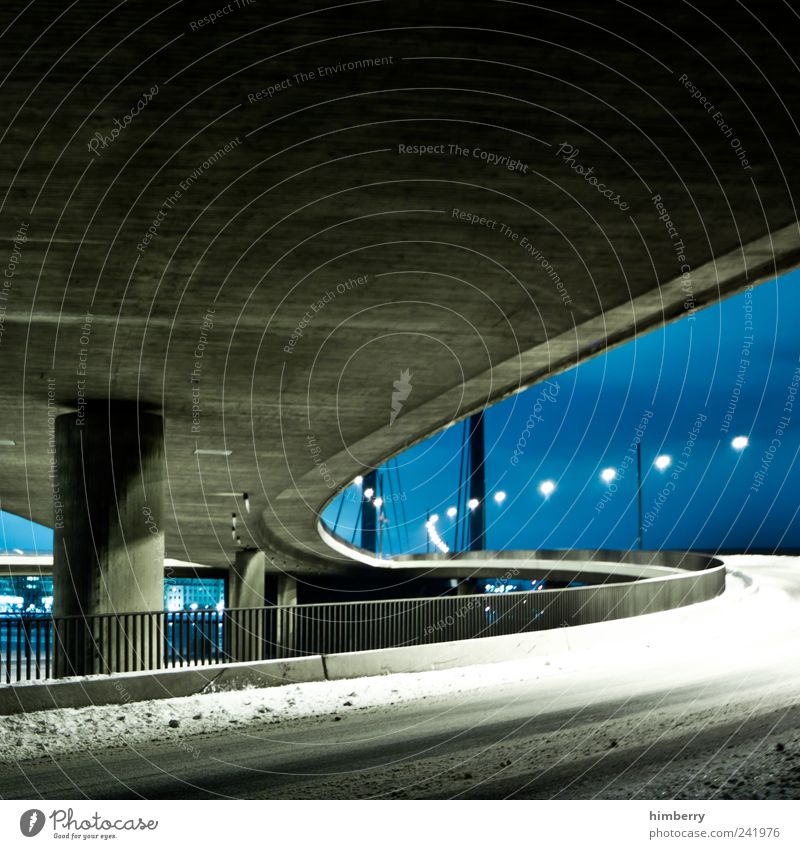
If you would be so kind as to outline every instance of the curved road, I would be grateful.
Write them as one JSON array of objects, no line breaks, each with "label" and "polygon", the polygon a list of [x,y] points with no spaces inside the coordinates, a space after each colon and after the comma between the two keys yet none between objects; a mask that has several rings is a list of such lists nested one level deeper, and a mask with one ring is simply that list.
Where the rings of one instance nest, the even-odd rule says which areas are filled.
[{"label": "curved road", "polygon": [[[166,729],[127,746],[103,747],[0,765],[1,798],[361,798],[365,797],[580,798],[606,797],[677,798],[798,798],[800,786],[800,561],[788,558],[728,558],[730,591],[715,601],[637,621],[622,643],[556,658],[482,667],[424,675],[447,676],[454,689],[433,685],[428,696],[402,694],[407,676],[388,676],[382,682],[396,682],[396,703],[359,705],[363,681],[309,686],[329,687],[336,701],[318,716],[276,720],[267,713],[219,719],[211,729],[174,738]],[[154,711],[152,704],[102,710],[110,723],[124,711]],[[15,732],[7,719],[0,723],[6,753]],[[262,693],[276,699],[275,691],[252,691],[252,707],[256,708]]]}]

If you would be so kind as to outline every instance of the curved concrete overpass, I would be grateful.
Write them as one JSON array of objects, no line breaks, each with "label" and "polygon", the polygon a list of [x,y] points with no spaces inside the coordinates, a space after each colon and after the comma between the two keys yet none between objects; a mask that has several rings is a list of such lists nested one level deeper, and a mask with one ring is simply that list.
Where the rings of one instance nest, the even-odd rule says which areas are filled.
[{"label": "curved concrete overpass", "polygon": [[[800,250],[794,194],[800,172],[793,105],[800,97],[800,79],[791,52],[799,22],[788,7],[754,11],[717,2],[679,12],[579,2],[550,10],[513,3],[454,3],[252,4],[209,23],[191,3],[160,9],[142,1],[114,8],[89,0],[68,7],[48,0],[2,12],[5,112],[0,206],[8,264],[0,379],[5,408],[0,486],[3,508],[52,525],[51,418],[91,400],[134,400],[164,413],[167,502],[162,524],[168,556],[227,566],[240,546],[261,545],[276,569],[319,571],[346,567],[347,560],[326,547],[315,526],[322,505],[355,475],[483,405],[653,327],[797,264]],[[392,384],[405,369],[413,375],[413,391],[390,427]]]}]

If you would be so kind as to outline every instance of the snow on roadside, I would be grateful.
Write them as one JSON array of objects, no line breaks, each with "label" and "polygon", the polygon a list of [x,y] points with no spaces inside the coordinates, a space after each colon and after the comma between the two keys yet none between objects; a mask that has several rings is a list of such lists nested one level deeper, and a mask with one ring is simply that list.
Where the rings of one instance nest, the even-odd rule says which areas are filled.
[{"label": "snow on roadside", "polygon": [[94,706],[75,709],[60,709],[0,717],[0,764],[51,756],[61,756],[91,748],[95,750],[169,741],[227,729],[252,729],[303,718],[336,715],[359,709],[374,709],[426,699],[434,699],[523,679],[533,680],[555,674],[565,668],[561,660],[557,664],[544,657],[493,664],[482,668],[477,677],[473,667],[335,681],[317,682],[116,705]]}]

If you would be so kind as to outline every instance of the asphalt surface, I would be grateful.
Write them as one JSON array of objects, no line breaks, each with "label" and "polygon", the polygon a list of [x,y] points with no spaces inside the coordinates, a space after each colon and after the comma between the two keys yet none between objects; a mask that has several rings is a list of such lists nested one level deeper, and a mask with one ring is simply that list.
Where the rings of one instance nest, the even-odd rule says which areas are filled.
[{"label": "asphalt surface", "polygon": [[761,589],[727,616],[707,616],[698,604],[696,644],[684,641],[674,653],[631,652],[629,656],[596,657],[542,680],[513,680],[481,689],[367,709],[346,702],[330,715],[287,721],[241,722],[234,718],[214,732],[126,747],[39,758],[0,767],[0,797],[5,798],[450,798],[800,798],[800,618],[795,607],[800,601],[800,569],[796,560],[749,570]]}]

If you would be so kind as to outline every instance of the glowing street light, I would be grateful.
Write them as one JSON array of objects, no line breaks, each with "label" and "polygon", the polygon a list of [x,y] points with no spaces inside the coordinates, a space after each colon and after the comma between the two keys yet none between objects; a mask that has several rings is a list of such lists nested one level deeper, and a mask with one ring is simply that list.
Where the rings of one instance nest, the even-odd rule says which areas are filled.
[{"label": "glowing street light", "polygon": [[373,503],[375,508],[379,510],[382,506],[384,502],[383,498],[382,497],[378,497],[374,499]]},{"label": "glowing street light", "polygon": [[663,454],[655,458],[654,464],[659,471],[663,471],[669,467],[672,463],[672,459],[670,455]]},{"label": "glowing street light", "polygon": [[494,499],[497,504],[502,504],[506,499],[507,495],[505,491],[497,491],[494,495]]},{"label": "glowing street light", "polygon": [[451,550],[449,547],[441,537],[436,527],[436,523],[439,518],[438,514],[432,514],[426,522],[425,525],[428,537],[437,549],[443,553],[447,553]]},{"label": "glowing street light", "polygon": [[448,517],[452,519],[453,518],[457,515],[457,508],[454,506],[452,506],[447,509],[446,513]]},{"label": "glowing street light", "polygon": [[359,475],[357,476],[356,476],[353,482],[355,486],[361,486],[363,483],[363,476]]},{"label": "glowing street light", "polygon": [[545,480],[540,483],[539,487],[539,492],[546,498],[550,496],[554,492],[556,488],[556,483],[552,480]]},{"label": "glowing street light", "polygon": [[363,494],[365,499],[369,500],[373,497],[374,493],[374,489],[368,487],[368,488],[364,490]]},{"label": "glowing street light", "polygon": [[479,502],[477,498],[471,498],[467,503],[468,508],[473,511],[479,506]]},{"label": "glowing street light", "polygon": [[749,445],[749,440],[747,436],[740,435],[732,439],[731,444],[734,449],[738,451],[741,451]]},{"label": "glowing street light", "polygon": [[609,484],[615,480],[617,476],[617,471],[615,468],[609,467],[602,470],[600,474],[601,479],[606,483]]}]

